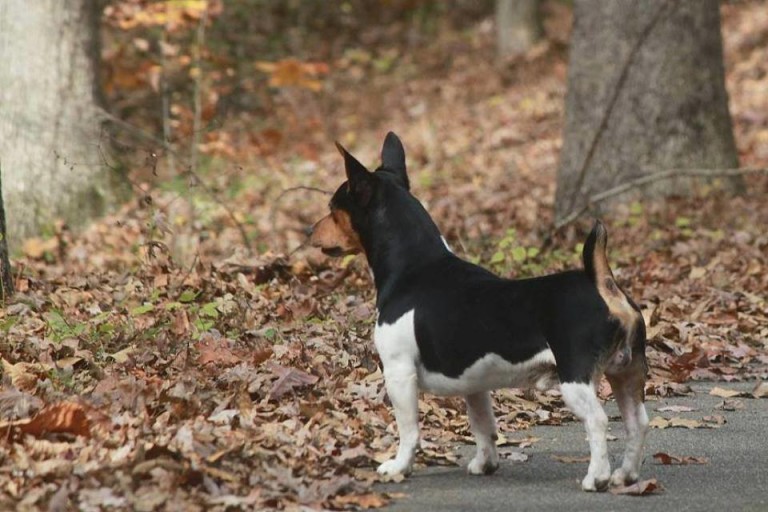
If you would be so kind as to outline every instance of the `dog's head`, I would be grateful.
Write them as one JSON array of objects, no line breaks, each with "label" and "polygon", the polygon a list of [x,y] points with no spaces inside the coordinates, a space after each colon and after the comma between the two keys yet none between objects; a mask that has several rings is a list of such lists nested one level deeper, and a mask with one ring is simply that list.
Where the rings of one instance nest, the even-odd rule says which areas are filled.
[{"label": "dog's head", "polygon": [[367,220],[371,214],[381,207],[382,191],[388,187],[400,187],[409,190],[409,183],[406,171],[404,147],[395,133],[389,132],[386,137],[382,149],[381,156],[382,164],[375,172],[371,172],[337,142],[336,146],[344,159],[347,180],[336,190],[329,204],[330,213],[314,225],[310,239],[311,245],[321,248],[324,253],[331,256],[339,256],[358,253],[364,250],[364,243]]}]

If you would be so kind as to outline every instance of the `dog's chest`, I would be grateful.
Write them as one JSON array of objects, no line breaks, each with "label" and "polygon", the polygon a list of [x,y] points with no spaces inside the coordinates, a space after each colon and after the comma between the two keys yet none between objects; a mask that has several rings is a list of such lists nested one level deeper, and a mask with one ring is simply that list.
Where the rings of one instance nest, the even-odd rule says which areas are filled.
[{"label": "dog's chest", "polygon": [[464,369],[458,377],[450,377],[439,371],[429,370],[422,363],[416,338],[414,320],[414,310],[410,310],[391,324],[377,324],[374,335],[374,342],[384,366],[385,378],[389,375],[396,375],[401,378],[410,374],[416,374],[420,389],[439,395],[466,395],[481,391],[506,387],[534,387],[542,389],[552,386],[556,381],[554,356],[548,348],[541,351],[525,361],[512,363],[495,353],[489,352],[476,359],[458,362]]}]

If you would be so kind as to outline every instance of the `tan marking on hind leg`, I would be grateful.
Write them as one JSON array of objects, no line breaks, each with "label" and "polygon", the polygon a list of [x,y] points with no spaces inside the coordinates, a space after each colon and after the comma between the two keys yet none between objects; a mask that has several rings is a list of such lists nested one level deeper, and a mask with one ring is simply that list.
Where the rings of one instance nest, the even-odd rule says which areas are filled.
[{"label": "tan marking on hind leg", "polygon": [[648,418],[644,404],[645,366],[643,358],[635,358],[631,365],[620,372],[606,375],[612,389],[623,418],[626,435],[626,445],[622,465],[613,472],[611,479],[611,485],[624,485],[636,482],[639,477],[639,472],[643,457],[643,452],[648,425]]}]

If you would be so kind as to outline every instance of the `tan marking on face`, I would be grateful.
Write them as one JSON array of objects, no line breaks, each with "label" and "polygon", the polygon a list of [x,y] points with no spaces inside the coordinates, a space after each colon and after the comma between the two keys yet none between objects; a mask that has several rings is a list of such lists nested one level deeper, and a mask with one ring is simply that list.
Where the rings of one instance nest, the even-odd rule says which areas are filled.
[{"label": "tan marking on face", "polygon": [[318,221],[313,228],[312,234],[310,238],[310,242],[313,246],[328,250],[337,250],[345,254],[357,254],[363,250],[359,237],[353,228],[349,214],[342,210],[333,210],[330,214]]}]

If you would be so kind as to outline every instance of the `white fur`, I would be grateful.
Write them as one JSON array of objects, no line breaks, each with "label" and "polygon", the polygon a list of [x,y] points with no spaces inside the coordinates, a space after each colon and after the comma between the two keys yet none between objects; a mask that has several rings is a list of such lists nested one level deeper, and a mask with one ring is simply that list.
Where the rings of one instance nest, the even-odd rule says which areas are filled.
[{"label": "white fur", "polygon": [[383,363],[385,383],[388,395],[392,403],[400,437],[400,443],[396,457],[380,465],[377,470],[381,474],[390,475],[410,473],[419,443],[418,410],[418,374],[416,366],[418,358],[418,351],[415,341],[413,321],[414,312],[410,311],[393,324],[377,325],[374,334],[374,342]]},{"label": "white fur", "polygon": [[590,446],[590,461],[587,475],[582,481],[582,489],[586,491],[595,491],[605,489],[611,476],[607,450],[606,438],[608,419],[598,399],[593,384],[575,383],[562,383],[561,388],[562,395],[566,405],[578,418],[584,422]]},{"label": "white fur", "polygon": [[477,446],[477,453],[468,466],[467,471],[473,475],[489,474],[498,469],[499,461],[495,443],[496,424],[492,406],[490,392],[486,391],[466,396],[467,409],[470,422],[470,428],[475,437]]},{"label": "white fur", "polygon": [[459,377],[454,378],[420,368],[419,375],[419,383],[421,388],[432,393],[440,395],[467,395],[482,391],[507,387],[542,387],[548,379],[536,378],[541,375],[541,369],[547,367],[554,369],[554,357],[550,349],[545,349],[530,359],[519,363],[510,363],[496,354],[487,354],[468,367]]},{"label": "white fur", "polygon": [[467,469],[474,474],[492,472],[498,465],[498,459],[492,439],[495,433],[495,424],[488,390],[504,387],[546,386],[557,378],[549,370],[554,369],[555,359],[550,349],[543,350],[527,361],[513,364],[494,354],[488,354],[474,363],[457,378],[448,377],[439,373],[427,371],[420,362],[414,327],[414,311],[410,310],[393,323],[377,325],[374,334],[374,342],[383,364],[386,388],[394,409],[401,441],[398,452],[395,458],[382,464],[377,470],[382,474],[410,473],[419,440],[417,396],[419,389],[442,395],[465,395],[473,431],[477,437],[478,453]]}]

